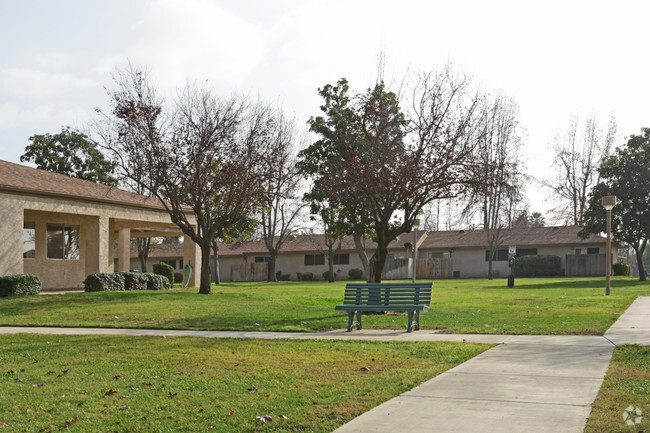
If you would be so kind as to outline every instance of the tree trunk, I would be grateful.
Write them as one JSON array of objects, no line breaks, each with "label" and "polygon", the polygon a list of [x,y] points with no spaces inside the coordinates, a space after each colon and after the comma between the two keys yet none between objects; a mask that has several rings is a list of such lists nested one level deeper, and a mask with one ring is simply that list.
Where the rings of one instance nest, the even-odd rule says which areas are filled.
[{"label": "tree trunk", "polygon": [[370,282],[370,276],[371,274],[369,260],[365,249],[362,242],[363,233],[353,233],[353,238],[356,250],[362,263],[363,270],[367,280]]},{"label": "tree trunk", "polygon": [[220,284],[219,260],[218,257],[218,247],[216,242],[213,242],[212,248],[213,252],[213,257],[214,277],[214,281],[216,285]]},{"label": "tree trunk", "polygon": [[645,245],[644,244],[643,248],[635,251],[637,261],[639,276],[639,281],[646,281],[646,273],[643,262],[643,254],[645,249]]},{"label": "tree trunk", "polygon": [[268,266],[268,270],[267,281],[272,282],[276,282],[278,281],[276,273],[277,253],[277,251],[269,249],[270,256],[269,261],[267,264]]},{"label": "tree trunk", "polygon": [[147,272],[146,268],[146,264],[150,247],[151,242],[151,238],[136,238],[136,244],[138,253],[138,257],[140,261],[142,273]]},{"label": "tree trunk", "polygon": [[385,237],[379,234],[377,244],[377,248],[373,258],[376,256],[376,265],[374,271],[374,279],[376,283],[381,283],[382,279],[382,275],[388,253],[387,246],[384,241]]},{"label": "tree trunk", "polygon": [[211,280],[210,257],[210,252],[211,248],[209,243],[204,245],[200,245],[201,251],[201,270],[200,287],[199,294],[205,294],[207,295],[212,294],[211,289]]},{"label": "tree trunk", "polygon": [[331,245],[328,245],[328,267],[329,271],[328,280],[330,283],[335,281],[334,276],[334,263],[333,265],[334,257],[334,252],[333,245],[329,244]]}]

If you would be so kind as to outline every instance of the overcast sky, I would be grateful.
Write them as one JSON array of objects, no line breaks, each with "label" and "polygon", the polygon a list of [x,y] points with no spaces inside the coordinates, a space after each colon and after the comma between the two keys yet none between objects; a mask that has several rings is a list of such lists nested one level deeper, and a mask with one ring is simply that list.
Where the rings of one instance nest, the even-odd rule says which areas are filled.
[{"label": "overcast sky", "polygon": [[[319,110],[318,88],[346,76],[354,90],[364,90],[374,78],[379,50],[387,53],[389,68],[399,76],[405,69],[435,70],[449,61],[475,78],[486,90],[501,90],[518,100],[525,133],[525,156],[530,174],[538,178],[550,175],[551,156],[549,151],[554,135],[568,123],[571,114],[596,115],[604,124],[612,113],[619,123],[620,141],[650,124],[650,91],[648,63],[650,1],[634,1],[424,1],[194,0],[0,0],[0,159],[18,162],[31,134],[58,133],[64,125],[81,128],[94,116],[94,108],[106,106],[105,86],[111,86],[111,72],[130,63],[149,68],[160,89],[171,94],[188,79],[206,80],[223,94],[238,91],[280,104],[302,124]],[[546,212],[553,205],[544,201],[539,187],[531,184],[528,189],[532,211]]]}]

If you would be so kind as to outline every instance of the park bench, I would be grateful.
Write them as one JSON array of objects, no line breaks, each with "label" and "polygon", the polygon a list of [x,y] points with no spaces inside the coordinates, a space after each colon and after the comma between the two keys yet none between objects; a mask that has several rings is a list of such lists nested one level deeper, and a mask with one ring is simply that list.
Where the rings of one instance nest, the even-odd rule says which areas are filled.
[{"label": "park bench", "polygon": [[350,283],[346,285],[343,305],[336,306],[335,310],[348,311],[348,333],[355,325],[362,330],[362,312],[399,311],[408,312],[408,325],[407,332],[419,329],[419,312],[430,307],[433,282],[427,283]]}]

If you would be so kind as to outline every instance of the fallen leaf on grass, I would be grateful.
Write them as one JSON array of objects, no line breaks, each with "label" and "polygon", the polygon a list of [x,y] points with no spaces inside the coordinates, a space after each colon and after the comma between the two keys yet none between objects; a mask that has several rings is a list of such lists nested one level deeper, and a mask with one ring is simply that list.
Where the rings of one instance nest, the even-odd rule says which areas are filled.
[{"label": "fallen leaf on grass", "polygon": [[14,373],[14,371],[12,370],[8,370],[7,373],[7,375],[13,375]]},{"label": "fallen leaf on grass", "polygon": [[69,371],[69,369],[65,369],[67,370],[62,370],[61,373],[61,375],[66,375]]},{"label": "fallen leaf on grass", "polygon": [[254,392],[258,391],[258,388],[254,385],[253,384],[252,388],[248,388],[249,393],[250,392]]},{"label": "fallen leaf on grass", "polygon": [[228,415],[231,416],[235,414],[235,411],[233,410],[229,412]]},{"label": "fallen leaf on grass", "polygon": [[120,409],[130,408],[131,406],[132,405],[122,404],[120,405]]},{"label": "fallen leaf on grass", "polygon": [[76,422],[78,421],[78,417],[73,417],[75,418],[72,418],[68,420],[66,420],[67,425],[68,424],[71,424]]},{"label": "fallen leaf on grass", "polygon": [[113,319],[117,320],[120,318],[117,316],[113,316]]},{"label": "fallen leaf on grass", "polygon": [[155,384],[148,382],[150,383],[143,383],[143,385],[148,386],[150,387],[154,385]]},{"label": "fallen leaf on grass", "polygon": [[105,392],[105,394],[103,395],[108,396],[113,395],[117,393],[117,391],[110,389],[108,390],[110,391]]},{"label": "fallen leaf on grass", "polygon": [[32,385],[32,387],[39,388],[45,385],[41,383],[42,384],[38,384]]},{"label": "fallen leaf on grass", "polygon": [[135,392],[139,391],[139,388],[131,387],[132,392],[133,391],[137,391]]},{"label": "fallen leaf on grass", "polygon": [[169,397],[172,398],[176,397],[177,395],[177,393],[175,393],[169,392]]},{"label": "fallen leaf on grass", "polygon": [[36,358],[33,358],[33,364],[35,364],[39,362]]},{"label": "fallen leaf on grass", "polygon": [[113,378],[114,380],[118,380],[119,379],[123,377],[120,375],[114,375]]},{"label": "fallen leaf on grass", "polygon": [[0,428],[2,427],[6,427],[7,425],[7,423],[5,422],[0,422]]},{"label": "fallen leaf on grass", "polygon": [[278,417],[284,419],[288,419],[288,417],[282,414],[279,414]]},{"label": "fallen leaf on grass", "polygon": [[368,367],[363,367],[359,370],[362,371],[369,371],[372,370]]},{"label": "fallen leaf on grass", "polygon": [[47,373],[48,375],[55,374],[57,373],[54,371],[48,371]]},{"label": "fallen leaf on grass", "polygon": [[270,422],[272,421],[272,417],[268,415],[263,415],[265,416],[257,416],[256,419],[260,419],[263,423]]}]

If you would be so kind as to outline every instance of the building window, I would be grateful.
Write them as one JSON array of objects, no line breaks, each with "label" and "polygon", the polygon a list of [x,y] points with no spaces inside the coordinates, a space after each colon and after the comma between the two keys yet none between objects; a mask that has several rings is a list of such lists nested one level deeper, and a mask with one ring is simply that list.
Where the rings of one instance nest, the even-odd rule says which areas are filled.
[{"label": "building window", "polygon": [[173,267],[175,270],[176,268],[176,260],[173,260],[170,259],[166,260],[161,260],[161,262]]},{"label": "building window", "polygon": [[428,252],[427,254],[427,258],[430,259],[445,259],[450,258],[450,253],[448,252]]},{"label": "building window", "polygon": [[[506,249],[500,249],[502,250],[497,250],[494,252],[493,261],[507,261],[508,259],[508,250]],[[485,250],[485,261],[489,261],[489,250]]]},{"label": "building window", "polygon": [[183,263],[183,259],[180,259],[179,262],[179,269],[184,269]]},{"label": "building window", "polygon": [[333,258],[333,264],[338,265],[349,265],[350,261],[350,257],[349,254],[345,253],[346,254],[335,254]]},{"label": "building window", "polygon": [[537,248],[531,248],[527,249],[517,249],[516,254],[517,258],[525,256],[533,255],[537,255],[539,253],[538,252]]},{"label": "building window", "polygon": [[325,263],[325,257],[322,253],[318,255],[305,255],[304,258],[304,265],[306,266],[319,265],[324,265]]},{"label": "building window", "polygon": [[79,225],[47,224],[46,243],[47,241],[47,259],[55,259],[78,260],[80,256],[79,243]]},{"label": "building window", "polygon": [[599,254],[599,248],[597,247],[590,247],[592,248],[587,248],[587,254]]},{"label": "building window", "polygon": [[575,250],[575,254],[578,255],[582,254],[582,249],[580,248],[576,248]]},{"label": "building window", "polygon": [[254,258],[254,262],[257,263],[267,263],[270,261],[270,257],[268,256],[255,256]]},{"label": "building window", "polygon": [[36,233],[35,226],[35,222],[24,221],[23,238],[23,258],[27,258],[31,259],[35,258],[35,239]]}]

